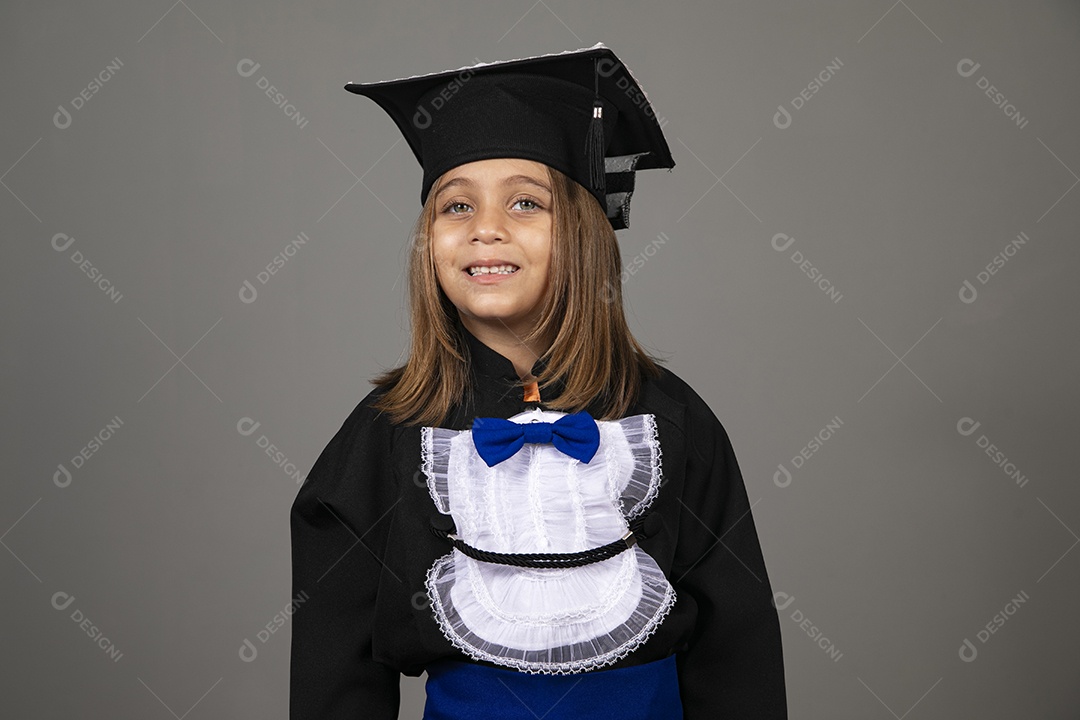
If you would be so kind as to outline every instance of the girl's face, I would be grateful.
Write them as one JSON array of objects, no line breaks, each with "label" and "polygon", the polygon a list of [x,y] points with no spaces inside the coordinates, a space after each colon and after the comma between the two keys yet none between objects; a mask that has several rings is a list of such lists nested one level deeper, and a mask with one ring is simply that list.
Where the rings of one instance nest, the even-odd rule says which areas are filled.
[{"label": "girl's face", "polygon": [[507,334],[522,338],[535,325],[548,289],[553,227],[552,194],[547,167],[541,163],[520,159],[487,159],[458,166],[444,174],[435,198],[435,219],[432,225],[432,249],[439,284],[458,311],[463,323],[474,335]]}]

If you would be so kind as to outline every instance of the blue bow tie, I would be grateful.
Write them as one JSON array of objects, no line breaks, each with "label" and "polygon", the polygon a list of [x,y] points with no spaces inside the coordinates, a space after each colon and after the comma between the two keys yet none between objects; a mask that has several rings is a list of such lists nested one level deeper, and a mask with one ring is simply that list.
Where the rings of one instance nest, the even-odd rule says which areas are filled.
[{"label": "blue bow tie", "polygon": [[577,413],[563,416],[554,422],[539,422],[519,423],[499,418],[475,418],[472,429],[472,436],[477,452],[490,468],[517,453],[525,443],[550,443],[563,453],[586,463],[590,461],[599,447],[599,430],[594,419],[585,410]]}]

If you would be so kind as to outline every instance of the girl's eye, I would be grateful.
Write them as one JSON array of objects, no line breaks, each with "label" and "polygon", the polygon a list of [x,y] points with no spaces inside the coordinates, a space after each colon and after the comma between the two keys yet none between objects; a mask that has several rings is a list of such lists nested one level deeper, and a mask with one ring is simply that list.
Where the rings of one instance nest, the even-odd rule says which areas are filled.
[{"label": "girl's eye", "polygon": [[526,205],[520,209],[528,211],[536,210],[540,208],[539,204],[534,199],[524,197],[516,200],[513,207],[517,207],[520,205]]},{"label": "girl's eye", "polygon": [[461,202],[450,202],[443,210],[443,212],[451,214],[460,214],[467,211],[470,207],[467,203]]}]

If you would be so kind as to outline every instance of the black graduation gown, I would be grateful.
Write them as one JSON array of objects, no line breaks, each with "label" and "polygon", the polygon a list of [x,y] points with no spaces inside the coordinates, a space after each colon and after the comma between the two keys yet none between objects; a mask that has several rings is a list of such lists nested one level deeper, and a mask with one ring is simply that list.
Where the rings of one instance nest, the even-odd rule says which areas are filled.
[{"label": "black graduation gown", "polygon": [[[371,407],[379,392],[375,390],[359,403],[314,463],[291,508],[293,598],[305,596],[292,618],[290,720],[384,720],[398,716],[400,673],[418,677],[428,664],[444,658],[471,662],[443,636],[429,606],[424,582],[427,569],[451,548],[430,529],[436,512],[421,466],[421,428],[395,425]],[[658,533],[641,541],[639,546],[653,557],[678,594],[673,608],[646,643],[604,670],[654,661],[675,653],[685,719],[786,719],[787,710],[780,626],[744,483],[727,433],[707,404],[679,377],[664,368],[662,378],[646,380],[632,414],[653,413],[662,452],[663,483],[650,509],[663,520]],[[538,405],[524,400],[512,363],[463,330],[470,349],[473,385],[467,401],[442,426],[458,430],[470,428],[474,417],[509,417]]]}]

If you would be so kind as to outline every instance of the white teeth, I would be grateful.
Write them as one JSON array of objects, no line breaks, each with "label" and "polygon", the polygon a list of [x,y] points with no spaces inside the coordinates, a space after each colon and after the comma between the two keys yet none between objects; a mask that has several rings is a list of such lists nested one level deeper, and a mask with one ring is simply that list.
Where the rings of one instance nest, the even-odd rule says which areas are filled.
[{"label": "white teeth", "polygon": [[472,266],[467,269],[470,275],[474,276],[484,274],[510,274],[519,269],[514,265],[501,265],[499,266]]}]

